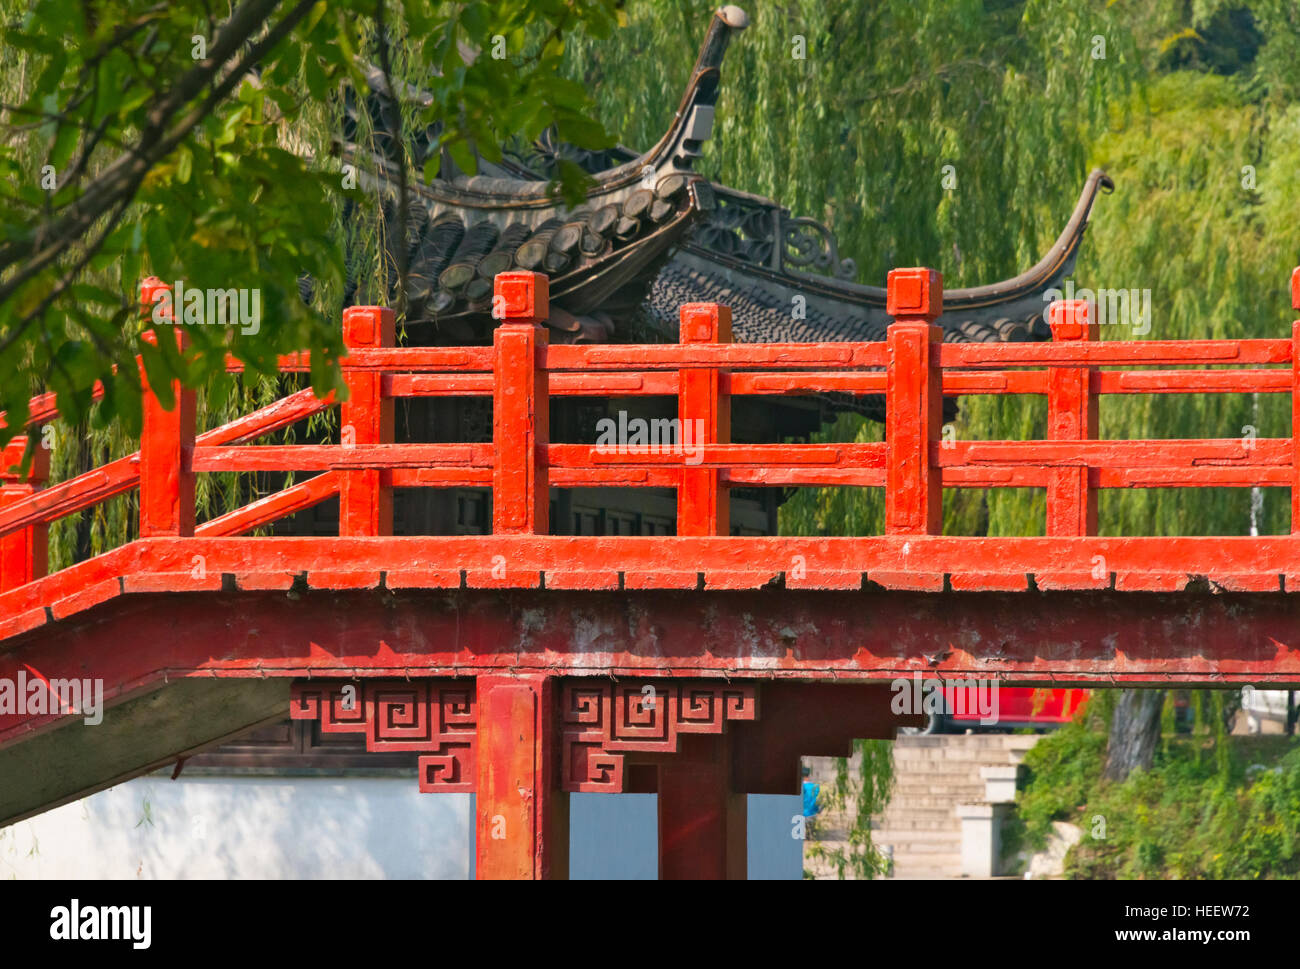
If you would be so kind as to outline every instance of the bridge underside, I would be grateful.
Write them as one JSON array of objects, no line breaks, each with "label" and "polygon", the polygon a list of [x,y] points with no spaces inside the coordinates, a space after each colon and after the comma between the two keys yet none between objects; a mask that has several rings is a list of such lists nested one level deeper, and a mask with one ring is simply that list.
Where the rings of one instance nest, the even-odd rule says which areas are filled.
[{"label": "bridge underside", "polygon": [[[0,711],[0,825],[93,792],[288,713],[321,721],[323,730],[365,732],[367,749],[419,751],[421,790],[478,793],[478,870],[483,877],[555,877],[566,873],[567,794],[572,791],[655,791],[660,795],[661,873],[666,877],[743,875],[743,793],[798,793],[800,755],[847,755],[853,738],[891,737],[899,726],[920,723],[919,710],[892,710],[889,680],[911,675],[1029,685],[1290,685],[1300,683],[1300,599],[1281,590],[1294,588],[1291,543],[1280,539],[1275,554],[1256,539],[1254,562],[1236,561],[1232,546],[1179,545],[1203,570],[1155,574],[1140,570],[1141,550],[1100,539],[1051,541],[1053,574],[1020,572],[1016,555],[1044,557],[1045,544],[992,557],[1001,572],[927,572],[927,557],[954,561],[950,539],[837,543],[754,539],[746,559],[710,560],[708,540],[693,540],[689,560],[708,563],[699,574],[671,571],[680,540],[615,539],[628,567],[601,572],[563,567],[563,538],[463,544],[451,550],[461,568],[438,569],[425,554],[443,540],[391,540],[383,555],[406,568],[376,568],[366,540],[338,540],[326,556],[304,559],[295,540],[232,540],[143,541],[0,596],[0,679],[102,680],[106,713],[99,727],[43,710]],[[1094,579],[1086,565],[1101,555],[1113,572]],[[638,588],[649,575],[678,588]]]}]

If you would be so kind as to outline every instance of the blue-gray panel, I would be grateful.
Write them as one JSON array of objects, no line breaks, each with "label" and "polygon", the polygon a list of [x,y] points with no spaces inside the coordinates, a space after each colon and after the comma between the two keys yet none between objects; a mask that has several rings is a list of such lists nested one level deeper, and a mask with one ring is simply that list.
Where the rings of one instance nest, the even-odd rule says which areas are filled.
[{"label": "blue-gray panel", "polygon": [[613,794],[579,793],[570,795],[570,877],[575,880],[594,879],[654,880],[658,875],[658,849],[657,796],[653,794]]},{"label": "blue-gray panel", "polygon": [[802,801],[799,795],[766,795],[750,794],[747,799],[747,867],[749,880],[801,880],[803,869],[803,841],[795,837],[801,827],[796,820],[802,817]]}]

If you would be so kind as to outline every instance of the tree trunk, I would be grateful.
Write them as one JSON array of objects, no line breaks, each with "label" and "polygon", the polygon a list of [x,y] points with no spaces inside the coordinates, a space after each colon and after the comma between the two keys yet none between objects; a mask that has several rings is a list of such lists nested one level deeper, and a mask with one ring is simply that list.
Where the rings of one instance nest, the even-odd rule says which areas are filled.
[{"label": "tree trunk", "polygon": [[1161,734],[1161,715],[1166,691],[1145,689],[1124,689],[1116,702],[1111,723],[1106,762],[1102,777],[1108,780],[1124,781],[1134,769],[1150,769]]}]

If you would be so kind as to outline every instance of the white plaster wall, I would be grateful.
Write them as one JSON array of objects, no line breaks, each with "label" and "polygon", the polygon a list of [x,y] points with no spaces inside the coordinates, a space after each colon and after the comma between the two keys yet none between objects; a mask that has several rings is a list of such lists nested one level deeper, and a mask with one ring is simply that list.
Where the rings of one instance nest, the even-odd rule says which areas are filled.
[{"label": "white plaster wall", "polygon": [[[0,878],[119,879],[123,878],[308,879],[464,879],[472,876],[472,795],[418,793],[414,777],[183,777],[174,782],[161,773],[132,781],[0,830]],[[570,796],[571,876],[576,879],[653,879],[657,877],[657,796],[581,794]],[[801,811],[800,797],[748,796],[748,859],[750,879],[799,879],[802,871],[802,842],[792,839],[792,817]]]},{"label": "white plaster wall", "polygon": [[419,793],[414,778],[192,777],[172,781],[165,775],[139,778],[0,830],[0,878],[182,878],[353,879],[408,878],[463,879],[468,877],[469,795]]}]

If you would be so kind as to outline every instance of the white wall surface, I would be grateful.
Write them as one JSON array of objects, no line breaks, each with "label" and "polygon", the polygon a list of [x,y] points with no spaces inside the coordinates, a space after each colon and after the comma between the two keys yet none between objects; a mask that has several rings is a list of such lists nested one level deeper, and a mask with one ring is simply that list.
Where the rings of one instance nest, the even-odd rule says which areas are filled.
[{"label": "white wall surface", "polygon": [[[472,795],[418,793],[414,777],[313,777],[191,776],[172,781],[165,774],[140,778],[0,830],[0,879],[65,878],[77,879],[176,878],[358,879],[397,878],[466,879],[473,873]],[[570,874],[575,879],[652,879],[657,877],[657,796],[580,794],[570,796]],[[748,799],[748,862],[750,879],[800,879],[802,872],[802,842],[791,837],[793,816],[801,813],[800,797],[750,795]]]},{"label": "white wall surface", "polygon": [[190,777],[172,781],[166,776],[151,774],[0,830],[0,878],[265,878],[326,879],[420,878],[463,879],[468,876],[469,795],[421,795],[413,778]]}]

